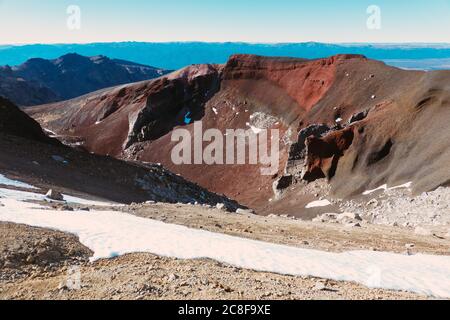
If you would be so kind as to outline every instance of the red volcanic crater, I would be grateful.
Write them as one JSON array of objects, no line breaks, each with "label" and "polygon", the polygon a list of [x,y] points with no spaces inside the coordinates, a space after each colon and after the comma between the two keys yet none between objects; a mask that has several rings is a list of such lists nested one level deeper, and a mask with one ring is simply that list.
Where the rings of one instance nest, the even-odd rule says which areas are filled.
[{"label": "red volcanic crater", "polygon": [[[340,197],[350,197],[370,188],[386,183],[390,184],[412,182],[416,192],[432,189],[450,182],[450,130],[448,124],[450,117],[450,71],[426,72],[401,70],[357,55],[342,55],[314,60],[263,57],[250,55],[233,55],[225,65],[194,65],[157,79],[103,90],[72,100],[32,108],[27,111],[45,127],[55,132],[67,143],[77,143],[91,152],[111,155],[118,158],[158,163],[212,191],[226,195],[246,205],[268,212],[282,193],[298,192],[291,186],[326,178],[331,185],[332,193]],[[170,154],[177,143],[171,140],[174,129],[186,129],[195,137],[194,123],[202,120],[203,130],[218,129],[225,134],[227,129],[279,130],[280,163],[278,172],[268,176],[261,175],[262,165],[217,165],[195,164],[175,165]],[[291,202],[285,210],[297,210],[301,203]]]}]

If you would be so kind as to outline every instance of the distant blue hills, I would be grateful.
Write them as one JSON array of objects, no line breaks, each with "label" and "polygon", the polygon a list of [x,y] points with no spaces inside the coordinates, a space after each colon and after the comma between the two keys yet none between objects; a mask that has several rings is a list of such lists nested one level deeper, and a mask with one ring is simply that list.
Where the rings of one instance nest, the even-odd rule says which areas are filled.
[{"label": "distant blue hills", "polygon": [[269,56],[283,56],[307,58],[311,59],[346,53],[361,54],[373,59],[381,60],[395,66],[413,69],[425,69],[429,70],[442,68],[450,69],[450,45],[440,44],[343,44],[303,43],[269,44],[235,43],[174,42],[167,43],[119,42],[117,43],[64,44],[42,44],[15,46],[9,45],[0,46],[0,65],[8,65],[12,66],[20,64],[31,58],[53,59],[68,53],[76,53],[86,56],[104,55],[116,59],[121,59],[172,70],[181,68],[187,65],[203,63],[225,63],[230,55],[239,53],[244,54],[253,54]]}]

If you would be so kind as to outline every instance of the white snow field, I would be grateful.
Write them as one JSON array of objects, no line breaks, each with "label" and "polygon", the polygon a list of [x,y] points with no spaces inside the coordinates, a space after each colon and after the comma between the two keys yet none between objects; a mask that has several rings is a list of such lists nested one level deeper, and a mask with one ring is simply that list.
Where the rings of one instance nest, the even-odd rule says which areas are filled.
[{"label": "white snow field", "polygon": [[369,287],[408,291],[441,298],[450,298],[450,256],[415,255],[411,256],[384,252],[358,251],[342,253],[332,253],[273,244],[203,231],[138,217],[129,214],[111,211],[51,211],[40,205],[24,202],[25,198],[35,199],[37,194],[13,191],[7,192],[0,188],[0,221],[22,224],[67,232],[77,235],[82,243],[94,252],[92,261],[103,258],[109,258],[130,253],[150,253],[161,256],[184,259],[208,258],[241,268],[297,276],[310,276],[341,281],[353,281]]}]

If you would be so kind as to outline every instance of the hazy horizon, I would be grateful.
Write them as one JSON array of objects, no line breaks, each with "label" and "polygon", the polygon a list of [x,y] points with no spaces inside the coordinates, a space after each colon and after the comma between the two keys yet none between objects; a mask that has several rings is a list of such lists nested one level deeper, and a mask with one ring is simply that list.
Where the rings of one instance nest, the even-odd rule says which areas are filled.
[{"label": "hazy horizon", "polygon": [[233,43],[240,44],[263,45],[279,45],[302,44],[309,44],[307,43],[315,44],[330,45],[353,46],[351,45],[360,46],[364,45],[373,46],[399,46],[403,45],[423,47],[424,46],[446,46],[450,47],[450,42],[332,42],[310,41],[288,42],[265,42],[243,41],[200,41],[193,40],[179,41],[175,40],[169,41],[146,41],[124,40],[122,41],[105,41],[83,42],[51,42],[47,43],[43,42],[29,43],[1,43],[0,47],[9,46],[22,46],[45,45],[78,45],[101,44],[131,43],[158,44],[194,43],[215,44],[226,44]]},{"label": "hazy horizon", "polygon": [[313,2],[293,0],[261,0],[256,4],[250,1],[229,0],[225,2],[202,0],[185,1],[179,0],[166,1],[156,0],[101,1],[75,0],[0,0],[0,44],[75,44],[121,42],[130,40],[138,42],[232,42],[259,43],[299,43],[311,41],[325,43],[450,43],[450,33],[445,31],[450,29],[450,0],[436,0],[432,2],[421,0],[397,1],[379,0],[375,1],[363,0],[352,0],[341,2],[326,0],[317,0]]}]

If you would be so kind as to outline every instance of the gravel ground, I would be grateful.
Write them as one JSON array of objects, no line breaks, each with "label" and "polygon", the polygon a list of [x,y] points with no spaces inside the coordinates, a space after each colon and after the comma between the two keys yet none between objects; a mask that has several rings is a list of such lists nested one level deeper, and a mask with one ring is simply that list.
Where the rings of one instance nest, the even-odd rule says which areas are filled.
[{"label": "gravel ground", "polygon": [[4,280],[17,279],[29,276],[36,273],[43,273],[58,269],[63,265],[70,265],[79,264],[87,262],[92,254],[90,250],[81,244],[75,236],[59,232],[26,226],[8,223],[0,223],[0,280]]},{"label": "gravel ground", "polygon": [[239,269],[208,260],[180,260],[157,257],[149,254],[133,254],[110,260],[102,260],[92,264],[85,263],[76,267],[62,267],[57,271],[36,274],[24,279],[0,282],[0,299],[115,299],[185,299],[189,300],[208,299],[250,299],[254,300],[277,299],[283,300],[300,299],[423,299],[426,298],[410,293],[368,289],[358,284],[330,281],[320,279],[295,277]]},{"label": "gravel ground", "polygon": [[420,232],[421,228],[429,231],[429,235],[435,230],[446,233],[450,232],[450,188],[441,187],[434,191],[414,196],[406,189],[400,189],[390,190],[383,192],[378,192],[372,196],[370,200],[349,201],[341,202],[340,207],[343,212],[350,212],[359,214],[366,220],[375,224],[392,225],[413,228],[418,228],[418,233],[424,233],[424,231]]}]

